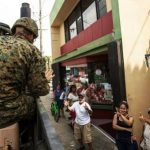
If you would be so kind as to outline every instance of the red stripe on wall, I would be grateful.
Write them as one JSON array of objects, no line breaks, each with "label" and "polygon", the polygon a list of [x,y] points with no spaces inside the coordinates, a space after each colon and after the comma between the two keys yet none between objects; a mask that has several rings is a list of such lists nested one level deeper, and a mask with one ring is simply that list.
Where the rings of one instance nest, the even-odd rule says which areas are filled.
[{"label": "red stripe on wall", "polygon": [[112,13],[111,11],[105,15],[90,26],[88,28],[81,32],[75,37],[69,41],[60,48],[61,54],[62,55],[66,53],[68,53],[80,47],[97,39],[107,34],[113,33],[112,32],[113,28]]}]

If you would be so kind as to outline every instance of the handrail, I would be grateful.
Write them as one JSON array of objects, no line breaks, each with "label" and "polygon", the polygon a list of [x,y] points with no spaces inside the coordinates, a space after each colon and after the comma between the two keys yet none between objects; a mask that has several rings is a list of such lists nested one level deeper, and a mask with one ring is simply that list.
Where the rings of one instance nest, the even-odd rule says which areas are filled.
[{"label": "handrail", "polygon": [[60,139],[51,123],[48,115],[47,112],[40,99],[37,99],[37,125],[38,129],[37,133],[39,137],[40,136],[43,134],[43,138],[45,139],[45,143],[48,150],[64,150],[64,147],[60,140]]}]

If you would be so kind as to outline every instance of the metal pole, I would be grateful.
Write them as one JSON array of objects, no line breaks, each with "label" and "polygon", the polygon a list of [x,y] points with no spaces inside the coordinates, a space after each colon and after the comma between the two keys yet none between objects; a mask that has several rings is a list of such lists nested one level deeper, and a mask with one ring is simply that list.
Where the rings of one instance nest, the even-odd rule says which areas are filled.
[{"label": "metal pole", "polygon": [[40,37],[40,48],[41,54],[43,52],[42,39],[42,11],[41,4],[41,0],[39,0],[39,23]]}]

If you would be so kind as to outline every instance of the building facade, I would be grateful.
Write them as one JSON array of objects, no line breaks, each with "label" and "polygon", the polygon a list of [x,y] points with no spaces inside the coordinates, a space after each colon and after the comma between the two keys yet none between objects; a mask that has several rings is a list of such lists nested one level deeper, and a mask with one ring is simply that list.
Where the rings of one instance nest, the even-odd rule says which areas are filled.
[{"label": "building facade", "polygon": [[[94,110],[93,119],[102,119],[105,123],[99,126],[104,127],[102,126],[110,127],[112,118],[115,108],[121,100],[127,100],[130,107],[130,113],[135,119],[134,127],[135,125],[134,133],[139,138],[142,130],[138,118],[139,112],[142,112],[145,116],[148,107],[150,106],[149,94],[148,89],[150,72],[145,63],[145,54],[149,52],[149,38],[150,32],[148,28],[150,24],[149,9],[150,4],[149,0],[140,1],[140,0],[133,1],[129,0],[123,1],[125,0],[56,0],[50,15],[51,25],[52,55],[53,62],[52,67],[55,73],[54,86],[55,86],[59,83],[64,84],[64,79],[66,76],[66,68],[70,68],[72,74],[76,76],[87,76],[89,85],[93,83],[97,85],[97,87],[103,85],[107,91],[113,93],[111,98],[105,95],[106,101],[102,101],[91,103]],[[105,122],[104,119],[109,121]],[[105,130],[109,133],[110,131]]]}]

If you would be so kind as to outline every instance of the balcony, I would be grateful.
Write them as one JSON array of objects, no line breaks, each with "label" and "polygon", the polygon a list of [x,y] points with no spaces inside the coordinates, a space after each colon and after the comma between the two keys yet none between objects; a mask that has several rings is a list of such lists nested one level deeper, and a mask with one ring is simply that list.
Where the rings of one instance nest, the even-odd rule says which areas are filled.
[{"label": "balcony", "polygon": [[111,10],[110,12],[109,12],[105,15],[90,26],[88,28],[81,32],[75,37],[69,41],[60,48],[61,54],[62,55],[70,52],[73,51],[78,48],[84,45],[93,41],[106,35],[112,33],[113,29],[112,12]]}]

